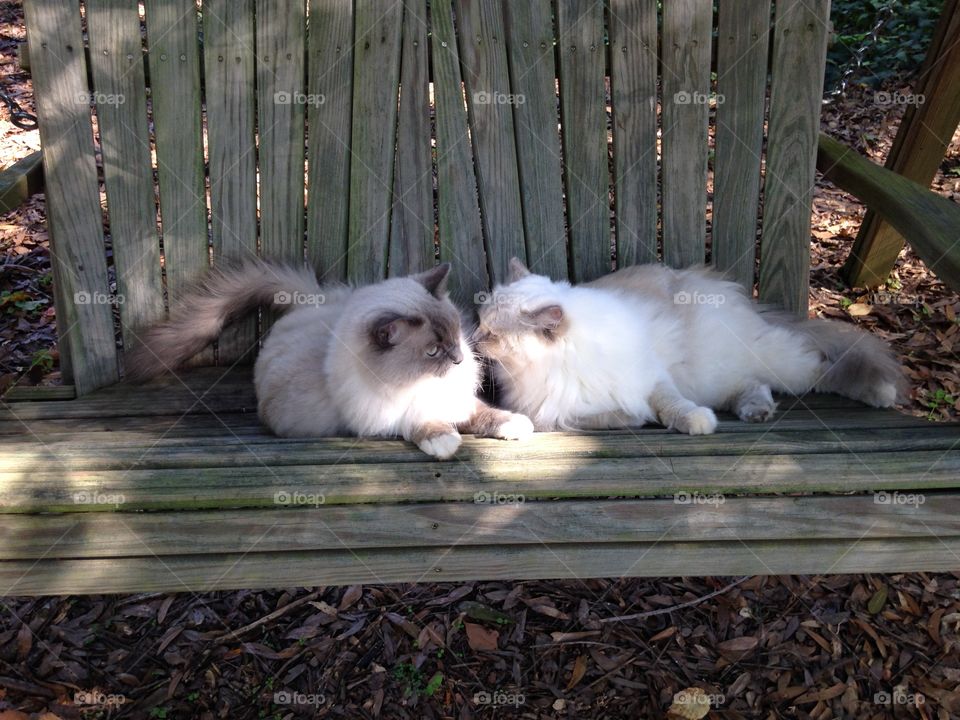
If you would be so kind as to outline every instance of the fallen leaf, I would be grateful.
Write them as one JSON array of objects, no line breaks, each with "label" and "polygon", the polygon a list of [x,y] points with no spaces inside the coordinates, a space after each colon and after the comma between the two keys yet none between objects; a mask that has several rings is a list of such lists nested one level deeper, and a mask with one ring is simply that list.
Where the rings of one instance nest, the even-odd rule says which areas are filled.
[{"label": "fallen leaf", "polygon": [[668,718],[674,718],[678,720],[701,720],[709,713],[711,705],[709,696],[701,688],[691,687],[680,691],[674,695],[672,704],[667,713]]},{"label": "fallen leaf", "polygon": [[722,642],[717,646],[719,651],[725,655],[740,655],[754,650],[758,644],[758,638],[750,636],[743,636]]},{"label": "fallen leaf", "polygon": [[585,674],[587,669],[587,655],[579,655],[575,660],[570,679],[566,687],[567,692],[573,688],[578,684]]},{"label": "fallen leaf", "polygon": [[477,624],[471,623],[464,623],[469,647],[475,651],[493,651],[498,649],[499,632],[495,630],[491,630]]}]

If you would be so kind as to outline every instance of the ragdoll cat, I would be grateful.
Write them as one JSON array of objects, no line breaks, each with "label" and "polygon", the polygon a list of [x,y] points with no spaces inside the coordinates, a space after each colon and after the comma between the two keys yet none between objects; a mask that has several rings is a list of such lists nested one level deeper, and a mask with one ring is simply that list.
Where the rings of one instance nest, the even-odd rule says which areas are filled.
[{"label": "ragdoll cat", "polygon": [[811,390],[837,393],[879,407],[891,406],[902,396],[903,378],[898,362],[882,341],[854,328],[824,320],[800,320],[782,313],[765,311],[746,296],[741,287],[707,268],[676,270],[657,265],[631,266],[579,287],[532,274],[514,258],[508,284],[495,287],[489,303],[481,306],[479,327],[474,335],[478,351],[492,361],[496,386],[505,407],[530,417],[538,430],[623,427],[657,421],[689,435],[713,433],[717,423],[714,410],[729,409],[747,423],[769,420],[776,408],[771,391],[801,394]]},{"label": "ragdoll cat", "polygon": [[400,436],[417,444],[426,453],[440,459],[450,458],[461,444],[460,432],[516,440],[532,434],[532,423],[524,416],[489,407],[475,396],[481,379],[480,366],[461,329],[461,315],[445,293],[450,264],[441,265],[420,274],[356,288],[338,285],[321,287],[312,271],[256,260],[228,270],[212,272],[169,319],[147,331],[131,355],[126,371],[133,380],[142,380],[178,366],[215,339],[228,322],[261,305],[287,311],[271,328],[256,362],[254,376],[260,419],[277,435],[287,437],[318,437],[348,434],[362,436]]}]

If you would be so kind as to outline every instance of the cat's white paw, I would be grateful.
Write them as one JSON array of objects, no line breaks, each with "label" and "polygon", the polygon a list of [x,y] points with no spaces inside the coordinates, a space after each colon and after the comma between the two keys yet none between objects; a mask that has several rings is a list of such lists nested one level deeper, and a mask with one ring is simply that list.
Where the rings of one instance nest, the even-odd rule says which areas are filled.
[{"label": "cat's white paw", "polygon": [[711,434],[716,430],[717,420],[715,414],[710,408],[704,407],[697,407],[678,418],[676,425],[676,429],[681,432],[691,435],[698,435]]},{"label": "cat's white paw", "polygon": [[418,447],[425,453],[441,460],[447,460],[455,454],[461,443],[461,436],[455,432],[450,432],[429,437],[422,440],[418,443]]},{"label": "cat's white paw", "polygon": [[741,421],[751,423],[767,422],[773,415],[776,408],[776,403],[763,400],[756,400],[747,402],[738,408],[738,415]]},{"label": "cat's white paw", "polygon": [[496,431],[496,437],[501,439],[514,440],[523,440],[529,438],[534,432],[534,426],[530,419],[524,415],[513,413],[510,418],[499,426]]},{"label": "cat's white paw", "polygon": [[882,383],[865,394],[864,401],[871,406],[884,408],[894,406],[898,397],[897,388],[891,383]]}]

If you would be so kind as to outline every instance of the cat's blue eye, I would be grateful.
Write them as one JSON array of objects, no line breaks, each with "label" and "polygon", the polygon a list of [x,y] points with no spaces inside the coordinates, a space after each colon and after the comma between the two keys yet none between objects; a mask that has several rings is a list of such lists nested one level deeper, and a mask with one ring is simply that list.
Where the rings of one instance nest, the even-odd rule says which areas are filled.
[{"label": "cat's blue eye", "polygon": [[438,354],[439,350],[439,347],[435,345],[436,346],[432,346],[426,351],[426,355],[430,357],[434,357]]}]

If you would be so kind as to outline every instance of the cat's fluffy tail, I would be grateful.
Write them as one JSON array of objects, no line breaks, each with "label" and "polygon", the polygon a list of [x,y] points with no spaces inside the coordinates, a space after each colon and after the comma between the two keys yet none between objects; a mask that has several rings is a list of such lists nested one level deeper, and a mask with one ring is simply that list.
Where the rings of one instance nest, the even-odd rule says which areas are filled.
[{"label": "cat's fluffy tail", "polygon": [[821,319],[799,320],[794,327],[806,336],[826,356],[826,364],[814,387],[817,392],[833,392],[878,407],[888,407],[907,400],[907,382],[899,362],[891,348],[880,339],[856,327],[840,322]]},{"label": "cat's fluffy tail", "polygon": [[143,381],[177,367],[200,351],[215,339],[226,325],[258,306],[264,306],[288,309],[301,298],[322,297],[320,286],[312,270],[254,259],[240,264],[212,270],[186,294],[167,320],[151,327],[141,334],[133,350],[126,355],[125,369],[127,378],[134,381]]}]

